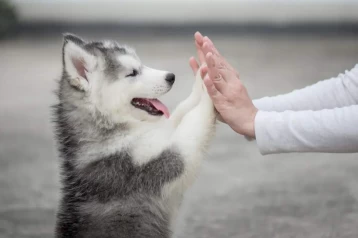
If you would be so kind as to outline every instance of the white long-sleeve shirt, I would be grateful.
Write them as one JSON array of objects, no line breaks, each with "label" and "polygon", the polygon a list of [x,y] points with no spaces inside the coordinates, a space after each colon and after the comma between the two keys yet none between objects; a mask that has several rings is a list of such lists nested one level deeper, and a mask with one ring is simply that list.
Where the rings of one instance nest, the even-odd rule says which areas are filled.
[{"label": "white long-sleeve shirt", "polygon": [[354,68],[337,77],[322,81],[315,84],[290,93],[273,97],[266,97],[253,101],[254,105],[259,109],[255,119],[255,128],[256,140],[261,154],[269,154],[291,152],[318,152],[345,153],[358,152],[358,63]]}]

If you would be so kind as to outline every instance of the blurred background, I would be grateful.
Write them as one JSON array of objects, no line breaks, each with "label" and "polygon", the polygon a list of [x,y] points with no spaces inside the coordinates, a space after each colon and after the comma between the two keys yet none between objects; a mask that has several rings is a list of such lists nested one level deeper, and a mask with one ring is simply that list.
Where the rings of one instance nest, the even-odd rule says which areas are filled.
[{"label": "blurred background", "polygon": [[[188,64],[189,57],[195,54],[193,35],[197,30],[210,37],[224,56],[237,68],[252,97],[256,98],[289,92],[324,79],[336,76],[358,63],[358,0],[127,0],[18,0],[8,1],[0,0],[0,238],[52,237],[59,194],[59,162],[53,136],[50,106],[56,102],[53,91],[61,72],[62,32],[72,32],[90,40],[109,38],[133,46],[145,64],[175,72],[177,79],[173,89],[162,99],[172,109],[189,94],[193,77]],[[181,238],[191,237],[202,238],[210,237],[231,238],[279,237],[312,238],[358,238],[358,154],[288,154],[261,156],[254,141],[248,142],[230,130],[227,126],[220,124],[214,141],[196,182],[186,195],[177,224],[176,237]]]}]

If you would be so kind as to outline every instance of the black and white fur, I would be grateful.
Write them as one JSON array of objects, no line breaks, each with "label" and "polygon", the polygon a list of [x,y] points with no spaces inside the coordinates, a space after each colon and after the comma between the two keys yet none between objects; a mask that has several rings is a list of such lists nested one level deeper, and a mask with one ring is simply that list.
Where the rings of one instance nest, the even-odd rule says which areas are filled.
[{"label": "black and white fur", "polygon": [[[172,236],[172,226],[184,192],[193,181],[215,129],[216,118],[213,104],[198,73],[190,96],[179,105],[169,119],[156,115],[152,115],[133,106],[130,101],[135,97],[148,98],[156,98],[168,92],[173,85],[166,80],[168,72],[152,69],[143,65],[133,50],[126,46],[121,46],[112,41],[86,42],[73,34],[65,34],[63,49],[63,73],[59,84],[58,95],[59,102],[55,107],[55,115],[56,133],[62,165],[62,195],[57,215],[56,238],[84,237],[89,238],[167,238]],[[133,75],[134,70],[139,73]]]}]

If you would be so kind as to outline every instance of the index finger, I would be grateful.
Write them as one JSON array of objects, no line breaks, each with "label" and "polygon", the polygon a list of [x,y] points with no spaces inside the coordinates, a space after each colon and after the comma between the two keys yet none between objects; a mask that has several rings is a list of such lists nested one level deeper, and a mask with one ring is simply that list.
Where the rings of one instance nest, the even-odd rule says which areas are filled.
[{"label": "index finger", "polygon": [[221,63],[219,64],[221,68],[226,68],[232,70],[232,71],[236,71],[227,61],[219,52],[215,46],[214,45],[212,41],[206,36],[205,35],[202,50],[205,55],[210,52],[214,55],[215,55],[218,60]]},{"label": "index finger", "polygon": [[203,42],[203,37],[201,33],[200,32],[196,32],[194,35],[195,40],[201,48],[201,45],[202,47],[204,40]]},{"label": "index finger", "polygon": [[[209,47],[213,54],[218,55],[216,56],[220,56],[220,55],[219,51],[216,48],[214,44],[210,39],[210,38],[206,36],[204,37],[203,38],[203,44],[206,43],[207,43]],[[203,52],[206,53],[208,52]]]}]

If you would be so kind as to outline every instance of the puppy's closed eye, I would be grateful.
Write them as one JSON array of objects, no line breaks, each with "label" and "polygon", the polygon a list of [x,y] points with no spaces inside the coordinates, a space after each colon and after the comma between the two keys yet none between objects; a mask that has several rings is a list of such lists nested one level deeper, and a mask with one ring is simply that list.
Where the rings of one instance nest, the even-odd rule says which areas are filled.
[{"label": "puppy's closed eye", "polygon": [[139,74],[138,70],[133,69],[132,73],[125,76],[128,77],[134,77],[138,75]]}]

